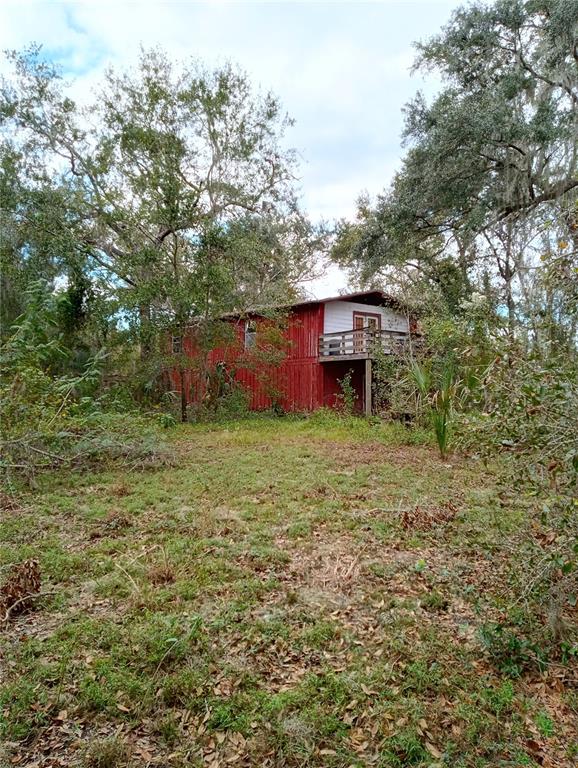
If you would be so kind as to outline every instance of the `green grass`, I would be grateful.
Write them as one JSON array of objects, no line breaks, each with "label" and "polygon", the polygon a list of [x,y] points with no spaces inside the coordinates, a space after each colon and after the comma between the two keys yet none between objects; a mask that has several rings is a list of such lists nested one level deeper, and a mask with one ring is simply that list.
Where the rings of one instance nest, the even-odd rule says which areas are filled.
[{"label": "green grass", "polygon": [[[107,768],[142,765],[150,758],[167,767],[224,764],[307,766],[486,766],[535,765],[534,742],[555,764],[571,766],[575,753],[576,698],[539,683],[539,672],[510,673],[481,641],[485,610],[499,614],[505,601],[499,566],[523,517],[519,508],[496,509],[496,492],[481,466],[454,458],[440,460],[427,433],[321,412],[310,418],[255,418],[216,424],[178,426],[167,433],[179,458],[173,466],[142,472],[72,473],[40,476],[36,492],[22,495],[23,512],[5,514],[0,524],[0,567],[33,556],[41,563],[44,587],[55,593],[37,602],[34,611],[12,621],[3,634],[0,703],[0,764],[35,762],[47,738],[63,765]],[[459,512],[443,526],[404,529],[399,510],[415,504],[425,508],[452,502]]]}]

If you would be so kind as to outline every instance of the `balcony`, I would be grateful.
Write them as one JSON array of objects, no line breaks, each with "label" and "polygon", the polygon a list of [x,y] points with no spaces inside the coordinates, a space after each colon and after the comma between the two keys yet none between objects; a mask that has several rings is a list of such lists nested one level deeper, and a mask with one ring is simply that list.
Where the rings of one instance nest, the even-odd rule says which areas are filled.
[{"label": "balcony", "polygon": [[319,362],[372,359],[379,351],[385,354],[393,354],[408,338],[408,333],[403,331],[387,330],[377,330],[367,328],[322,334],[319,338]]}]

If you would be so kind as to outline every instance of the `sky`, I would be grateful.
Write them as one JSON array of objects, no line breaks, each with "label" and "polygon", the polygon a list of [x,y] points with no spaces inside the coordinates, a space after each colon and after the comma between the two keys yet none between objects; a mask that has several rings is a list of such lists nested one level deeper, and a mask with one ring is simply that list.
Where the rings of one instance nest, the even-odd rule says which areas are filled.
[{"label": "sky", "polygon": [[[232,61],[246,71],[257,90],[274,92],[295,122],[288,135],[288,143],[298,151],[301,161],[299,184],[304,208],[314,221],[353,217],[358,196],[365,191],[373,197],[387,187],[402,158],[403,105],[421,89],[430,97],[440,85],[435,78],[410,72],[414,56],[413,43],[435,34],[462,2],[443,0],[383,0],[379,2],[253,2],[214,0],[203,2],[113,2],[88,0],[79,2],[54,2],[50,0],[0,0],[0,50],[19,49],[33,42],[41,44],[48,55],[61,64],[77,95],[90,94],[106,66],[129,67],[137,58],[140,47],[160,46],[174,59],[198,58],[210,66]],[[334,266],[320,279],[306,287],[315,296],[336,294],[346,288],[347,276]]]}]

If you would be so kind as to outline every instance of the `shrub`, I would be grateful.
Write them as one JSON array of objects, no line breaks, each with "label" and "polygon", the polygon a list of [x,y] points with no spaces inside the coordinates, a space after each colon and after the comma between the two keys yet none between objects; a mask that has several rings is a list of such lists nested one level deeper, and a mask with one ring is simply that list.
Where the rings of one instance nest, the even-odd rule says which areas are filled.
[{"label": "shrub", "polygon": [[340,412],[345,415],[351,415],[354,413],[356,401],[358,396],[352,381],[353,372],[350,370],[344,375],[342,379],[338,379],[338,383],[340,387],[340,393],[338,396],[338,402],[337,407]]},{"label": "shrub", "polygon": [[464,448],[488,460],[500,457],[494,466],[505,492],[511,495],[511,489],[515,488],[533,501],[534,520],[525,535],[525,554],[516,576],[524,589],[525,602],[535,600],[534,611],[540,604],[544,606],[551,639],[559,645],[566,640],[567,630],[563,616],[575,605],[578,592],[578,508],[576,500],[576,486],[578,478],[578,379],[575,361],[553,357],[547,360],[525,356],[510,345],[498,355],[482,376],[477,409],[471,409],[460,417],[459,440]]},{"label": "shrub", "polygon": [[194,421],[226,421],[245,417],[249,412],[250,394],[246,388],[231,378],[217,393],[205,399],[199,403],[194,403],[189,406],[190,418]]},{"label": "shrub", "polygon": [[104,355],[99,354],[87,360],[81,373],[62,372],[62,359],[67,356],[59,333],[50,333],[57,307],[53,297],[45,293],[42,285],[35,285],[31,292],[26,313],[19,319],[0,351],[0,422],[2,430],[0,441],[1,456],[0,469],[5,473],[22,475],[31,483],[37,471],[64,466],[82,466],[120,458],[134,464],[167,457],[168,453],[158,438],[158,432],[153,423],[134,411],[130,414],[104,411],[96,394]]}]

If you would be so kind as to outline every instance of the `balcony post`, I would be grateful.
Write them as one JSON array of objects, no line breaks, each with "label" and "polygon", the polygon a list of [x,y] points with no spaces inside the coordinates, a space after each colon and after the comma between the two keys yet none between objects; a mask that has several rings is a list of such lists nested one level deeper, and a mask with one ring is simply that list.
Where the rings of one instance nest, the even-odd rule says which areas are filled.
[{"label": "balcony post", "polygon": [[372,361],[370,357],[365,359],[365,387],[364,408],[365,416],[368,417],[372,415]]}]

